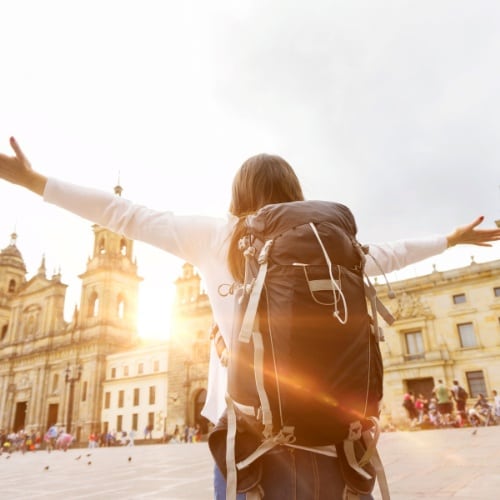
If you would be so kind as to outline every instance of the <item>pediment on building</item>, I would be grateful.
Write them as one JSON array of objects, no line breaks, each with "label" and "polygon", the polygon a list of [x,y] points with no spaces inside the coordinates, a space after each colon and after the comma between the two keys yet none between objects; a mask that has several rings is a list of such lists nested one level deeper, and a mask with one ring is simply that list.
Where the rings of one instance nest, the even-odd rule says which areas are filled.
[{"label": "pediment on building", "polygon": [[22,290],[19,294],[20,296],[25,295],[36,293],[46,289],[53,285],[51,281],[44,277],[39,276],[35,276],[29,280],[24,286]]}]

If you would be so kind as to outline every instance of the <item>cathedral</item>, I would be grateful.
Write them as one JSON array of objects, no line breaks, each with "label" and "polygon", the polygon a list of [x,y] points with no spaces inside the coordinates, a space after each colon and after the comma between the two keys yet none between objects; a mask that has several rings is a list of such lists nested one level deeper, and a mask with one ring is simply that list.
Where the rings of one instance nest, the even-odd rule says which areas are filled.
[{"label": "cathedral", "polygon": [[[35,275],[27,281],[25,263],[16,243],[17,235],[12,233],[10,244],[0,252],[0,428],[9,430],[32,429],[44,431],[53,424],[63,427],[79,439],[100,429],[103,381],[106,375],[106,357],[114,353],[135,348],[139,342],[136,325],[138,286],[141,281],[133,255],[133,242],[94,224],[94,245],[92,255],[88,260],[85,272],[79,276],[82,284],[80,303],[75,309],[71,321],[65,321],[63,313],[64,309],[66,286],[58,273],[47,276],[44,259]],[[75,429],[73,422],[79,422]]]},{"label": "cathedral", "polygon": [[[204,434],[208,431],[208,421],[200,415],[206,396],[210,330],[212,319],[208,298],[203,289],[200,277],[191,264],[184,264],[181,274],[175,282],[176,294],[171,339],[153,345],[141,340],[137,333],[137,309],[140,278],[133,252],[133,241],[97,225],[93,225],[94,239],[92,254],[82,275],[80,303],[68,322],[64,317],[66,287],[58,272],[48,277],[43,258],[36,274],[29,280],[22,254],[17,245],[17,235],[13,232],[9,245],[0,251],[0,430],[17,431],[24,429],[46,431],[52,424],[71,433],[80,441],[85,441],[90,433],[131,430],[141,433],[144,426],[152,426],[155,438],[171,433],[175,427],[199,427]],[[118,186],[115,191],[118,196],[122,189]]]}]

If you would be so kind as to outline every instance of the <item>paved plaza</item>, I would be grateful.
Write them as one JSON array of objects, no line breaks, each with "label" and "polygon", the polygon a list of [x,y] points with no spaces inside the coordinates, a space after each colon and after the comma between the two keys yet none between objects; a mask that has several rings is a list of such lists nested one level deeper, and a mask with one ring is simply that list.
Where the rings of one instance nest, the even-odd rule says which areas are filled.
[{"label": "paved plaza", "polygon": [[[131,499],[212,500],[212,463],[206,443],[193,444],[164,444],[94,449],[71,449],[66,452],[56,451],[49,454],[45,451],[31,452],[24,455],[18,452],[0,456],[0,499],[42,499]],[[469,428],[386,433],[381,436],[379,447],[389,481],[392,500],[399,500],[456,498],[461,500],[500,499],[500,426],[474,429]],[[376,489],[375,499],[381,498]]]}]

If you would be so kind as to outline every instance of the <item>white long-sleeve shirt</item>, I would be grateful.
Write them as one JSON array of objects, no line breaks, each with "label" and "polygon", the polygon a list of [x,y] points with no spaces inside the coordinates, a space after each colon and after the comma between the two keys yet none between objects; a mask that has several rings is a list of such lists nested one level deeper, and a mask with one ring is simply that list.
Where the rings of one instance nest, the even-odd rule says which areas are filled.
[{"label": "white long-sleeve shirt", "polygon": [[[218,289],[221,284],[230,284],[234,282],[227,265],[227,255],[230,238],[237,217],[230,216],[217,218],[199,215],[189,216],[180,216],[168,211],[153,210],[107,192],[75,185],[49,177],[43,196],[45,201],[58,206],[131,239],[142,241],[164,250],[192,264],[199,270],[207,290],[214,318],[228,346],[234,310],[232,296],[224,297],[220,295]],[[446,249],[447,243],[445,235],[437,235],[432,237],[369,245],[370,253],[379,264],[380,268],[368,257],[365,271],[370,275],[380,275],[382,270],[387,273],[440,253]],[[226,369],[222,366],[212,345],[210,356],[206,403],[201,414],[215,423],[225,409],[225,396],[227,377]]]}]

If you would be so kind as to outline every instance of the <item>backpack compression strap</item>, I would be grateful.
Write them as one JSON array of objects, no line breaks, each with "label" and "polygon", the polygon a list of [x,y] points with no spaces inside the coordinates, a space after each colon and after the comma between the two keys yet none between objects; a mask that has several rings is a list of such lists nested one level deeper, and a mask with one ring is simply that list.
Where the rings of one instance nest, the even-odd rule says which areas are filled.
[{"label": "backpack compression strap", "polygon": [[248,303],[243,320],[238,340],[243,342],[248,343],[254,329],[254,324],[261,295],[263,288],[268,266],[268,258],[269,252],[273,243],[273,240],[267,240],[263,246],[257,260],[260,265],[258,273],[254,281],[250,285],[248,290],[245,284],[244,293],[249,293],[250,295]]}]

